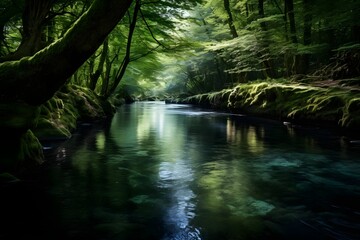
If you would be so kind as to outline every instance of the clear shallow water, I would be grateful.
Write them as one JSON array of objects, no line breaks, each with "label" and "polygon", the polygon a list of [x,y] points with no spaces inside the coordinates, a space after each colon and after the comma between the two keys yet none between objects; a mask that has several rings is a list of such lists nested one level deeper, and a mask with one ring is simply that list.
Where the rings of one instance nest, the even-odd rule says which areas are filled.
[{"label": "clear shallow water", "polygon": [[352,144],[335,132],[313,128],[285,126],[278,122],[261,120],[239,115],[233,115],[195,109],[185,105],[175,105],[158,102],[147,102],[122,106],[111,121],[96,125],[82,126],[73,138],[52,150],[48,150],[48,161],[37,180],[8,190],[8,206],[5,212],[8,222],[16,223],[23,231],[16,231],[13,224],[8,223],[0,233],[0,239],[10,239],[20,237],[35,237],[39,239],[135,239],[188,240],[207,239],[211,240],[258,239],[360,239],[360,144]]}]

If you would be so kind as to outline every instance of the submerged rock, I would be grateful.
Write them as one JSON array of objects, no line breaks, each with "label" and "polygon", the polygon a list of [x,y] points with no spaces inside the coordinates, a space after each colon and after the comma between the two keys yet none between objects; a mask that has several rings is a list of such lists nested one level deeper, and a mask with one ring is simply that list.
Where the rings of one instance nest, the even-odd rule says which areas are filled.
[{"label": "submerged rock", "polygon": [[228,207],[231,211],[233,215],[235,215],[245,217],[260,216],[264,216],[270,212],[275,208],[275,206],[267,202],[260,200],[255,199],[251,197],[248,197],[244,200],[242,199],[235,202],[227,205]]}]

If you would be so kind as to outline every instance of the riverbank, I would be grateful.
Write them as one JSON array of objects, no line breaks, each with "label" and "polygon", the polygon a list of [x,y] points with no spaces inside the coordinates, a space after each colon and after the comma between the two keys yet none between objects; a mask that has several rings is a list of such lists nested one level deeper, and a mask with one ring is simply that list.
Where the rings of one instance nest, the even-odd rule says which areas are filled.
[{"label": "riverbank", "polygon": [[44,162],[44,157],[43,152],[44,148],[43,143],[45,141],[65,140],[71,138],[72,134],[81,123],[89,123],[103,120],[112,116],[116,110],[114,104],[97,96],[93,91],[83,87],[69,84],[65,86],[59,91],[51,99],[41,106],[32,106],[22,103],[1,104],[0,108],[4,114],[0,120],[0,124],[4,140],[1,148],[2,156],[0,163],[0,183],[7,183],[13,181],[17,177],[21,177],[35,169]]},{"label": "riverbank", "polygon": [[258,81],[239,84],[232,88],[219,91],[191,96],[190,97],[167,100],[168,103],[182,103],[191,104],[203,107],[239,113],[248,114],[280,120],[286,122],[300,123],[333,127],[338,127],[345,130],[358,130],[360,127],[360,89],[356,88],[341,87],[337,85],[327,86],[319,86],[311,84],[297,83],[293,83],[280,80],[271,80],[267,81]]}]

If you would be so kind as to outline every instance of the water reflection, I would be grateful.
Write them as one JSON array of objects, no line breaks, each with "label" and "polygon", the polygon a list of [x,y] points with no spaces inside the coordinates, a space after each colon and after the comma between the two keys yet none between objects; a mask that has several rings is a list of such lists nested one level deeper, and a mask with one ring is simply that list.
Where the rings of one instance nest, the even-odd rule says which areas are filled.
[{"label": "water reflection", "polygon": [[106,137],[104,133],[103,132],[99,132],[96,136],[96,149],[100,152],[104,152],[105,148],[106,141]]},{"label": "water reflection", "polygon": [[183,161],[180,160],[172,163],[166,162],[160,163],[159,174],[159,188],[165,188],[168,195],[169,201],[166,212],[164,215],[164,222],[166,225],[167,231],[164,239],[201,239],[201,234],[199,229],[195,228],[191,225],[191,220],[195,217],[196,203],[196,194],[191,190],[190,185],[194,180],[193,172],[189,166]]},{"label": "water reflection", "polygon": [[254,154],[264,152],[264,143],[263,139],[265,135],[265,129],[261,126],[247,126],[245,125],[241,127],[238,126],[238,119],[234,118],[227,118],[226,127],[226,138],[228,143],[235,146],[240,146],[238,145],[246,146],[247,150]]},{"label": "water reflection", "polygon": [[57,161],[61,161],[67,157],[66,150],[66,148],[62,147],[57,150],[56,159]]},{"label": "water reflection", "polygon": [[110,123],[100,126],[88,127],[57,149],[53,157],[57,162],[44,173],[45,182],[50,185],[49,193],[56,205],[52,211],[57,213],[62,239],[137,239],[165,239],[204,239],[208,240],[247,239],[330,239],[336,238],[351,239],[359,234],[356,223],[359,219],[360,182],[358,176],[360,169],[358,150],[347,147],[335,136],[312,129],[292,128],[277,122],[266,122],[242,116],[223,114],[195,109],[185,105],[169,105],[157,102],[147,103],[138,103],[121,107]]},{"label": "water reflection", "polygon": [[[184,149],[190,148],[184,129],[184,124],[175,117],[171,115],[166,115],[164,105],[151,105],[157,110],[150,109],[149,114],[146,105],[141,105],[136,107],[138,112],[137,139],[137,143],[140,149],[142,144],[152,145],[158,152],[152,164],[157,163],[158,167],[158,179],[156,184],[166,199],[165,203],[165,210],[162,217],[165,227],[164,235],[162,239],[201,239],[200,234],[200,230],[191,225],[191,220],[195,217],[196,201],[196,194],[191,190],[191,185],[194,181],[194,161],[190,151],[184,151]],[[175,107],[174,111],[180,110]],[[148,142],[151,138],[151,143]]]}]

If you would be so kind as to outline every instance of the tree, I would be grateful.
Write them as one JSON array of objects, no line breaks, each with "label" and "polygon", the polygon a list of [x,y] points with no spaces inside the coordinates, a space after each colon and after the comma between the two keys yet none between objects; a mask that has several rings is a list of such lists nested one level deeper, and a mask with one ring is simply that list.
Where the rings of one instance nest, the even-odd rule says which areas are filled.
[{"label": "tree", "polygon": [[[157,71],[154,71],[155,64],[160,65],[158,58],[161,54],[175,54],[181,47],[186,45],[186,41],[181,36],[182,30],[179,23],[185,22],[184,10],[194,5],[197,1],[190,0],[181,2],[171,1],[139,1],[129,10],[126,18],[121,21],[110,35],[108,39],[109,48],[106,52],[107,54],[103,71],[100,74],[99,80],[95,89],[96,93],[103,98],[107,98],[113,95],[121,89],[122,94],[128,90],[122,91],[126,88],[135,86],[139,88],[153,86],[157,80],[161,82],[161,79],[153,77]],[[90,73],[86,73],[83,77],[87,79],[89,75],[93,79],[98,76],[99,71],[95,71],[94,66],[100,66],[102,62],[100,56],[103,56],[104,51],[98,50],[96,54],[83,66],[81,72],[87,72],[91,68]],[[140,83],[148,82],[148,84],[140,84],[136,83],[135,79]],[[83,80],[83,82],[88,82],[88,80]],[[143,92],[140,88],[138,92]],[[127,66],[131,66],[130,70]]]},{"label": "tree", "polygon": [[[22,169],[25,161],[33,158],[35,153],[37,159],[41,158],[41,147],[34,135],[28,130],[36,124],[36,120],[39,114],[39,110],[38,106],[50,99],[67,81],[70,76],[90,57],[103,42],[107,36],[124,16],[133,1],[131,0],[109,0],[105,1],[101,0],[95,0],[90,7],[60,39],[44,48],[38,51],[35,47],[36,54],[28,53],[32,56],[25,56],[18,60],[0,63],[0,128],[2,135],[6,142],[1,145],[1,150],[3,157],[0,162],[0,172],[4,171],[17,172]],[[41,15],[40,19],[44,19]]]},{"label": "tree", "polygon": [[133,0],[125,0],[121,1],[113,0],[103,1],[99,0],[95,0],[89,9],[61,39],[30,57],[23,58],[19,61],[7,62],[0,64],[0,76],[1,82],[0,101],[24,101],[31,104],[40,104],[51,98],[53,95],[66,81],[95,51],[125,14]]},{"label": "tree", "polygon": [[285,15],[288,17],[285,19],[289,19],[290,31],[290,37],[292,41],[292,43],[296,43],[298,42],[296,32],[296,25],[295,18],[294,5],[293,0],[285,0]]},{"label": "tree", "polygon": [[234,38],[238,37],[238,34],[234,25],[234,23],[232,13],[230,8],[230,4],[229,0],[224,0],[224,7],[228,15],[228,23],[231,33],[233,37]]}]

